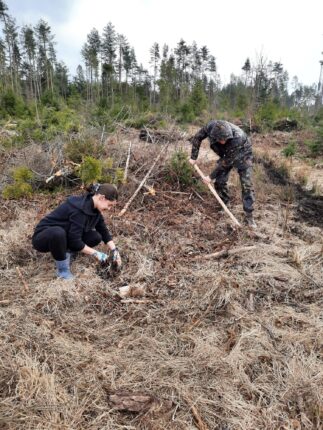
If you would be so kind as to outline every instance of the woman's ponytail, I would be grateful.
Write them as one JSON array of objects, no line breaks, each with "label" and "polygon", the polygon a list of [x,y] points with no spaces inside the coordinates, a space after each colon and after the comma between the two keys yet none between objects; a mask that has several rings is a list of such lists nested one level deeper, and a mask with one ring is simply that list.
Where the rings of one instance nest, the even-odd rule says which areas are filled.
[{"label": "woman's ponytail", "polygon": [[91,184],[84,189],[89,193],[89,194],[93,196],[94,195],[98,192],[99,189],[101,184],[97,183],[93,183],[95,184]]},{"label": "woman's ponytail", "polygon": [[96,183],[92,184],[87,187],[86,186],[86,190],[90,196],[94,196],[96,194],[100,194],[104,196],[107,200],[112,201],[118,200],[118,193],[117,189],[115,185],[111,184],[103,183],[105,184]]}]

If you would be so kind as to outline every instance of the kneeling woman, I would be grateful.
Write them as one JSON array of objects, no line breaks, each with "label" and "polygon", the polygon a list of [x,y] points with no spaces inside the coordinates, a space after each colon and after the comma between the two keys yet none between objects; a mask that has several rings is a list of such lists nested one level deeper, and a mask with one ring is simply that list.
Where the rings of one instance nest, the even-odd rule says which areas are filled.
[{"label": "kneeling woman", "polygon": [[55,260],[57,271],[57,277],[65,279],[74,279],[70,269],[70,260],[71,252],[80,252],[94,257],[100,262],[107,261],[108,255],[92,248],[97,245],[102,241],[106,244],[108,249],[112,252],[112,259],[118,267],[121,267],[121,258],[110,233],[105,223],[101,212],[112,208],[116,204],[118,196],[117,191],[114,185],[106,184],[94,184],[86,195],[80,196],[71,196],[62,204],[49,214],[42,219],[36,227],[32,239],[33,248],[41,252],[50,252]]}]

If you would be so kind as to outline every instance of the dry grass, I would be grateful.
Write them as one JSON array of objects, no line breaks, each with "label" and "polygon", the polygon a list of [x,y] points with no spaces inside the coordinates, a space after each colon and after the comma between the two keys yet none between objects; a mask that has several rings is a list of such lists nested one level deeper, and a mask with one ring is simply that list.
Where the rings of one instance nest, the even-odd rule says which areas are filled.
[{"label": "dry grass", "polygon": [[[157,190],[156,197],[140,194],[122,220],[113,213],[108,220],[125,261],[123,273],[107,281],[99,276],[92,261],[82,255],[73,263],[72,270],[77,276],[75,281],[64,282],[55,279],[52,261],[48,255],[39,255],[31,249],[30,240],[33,225],[42,212],[46,201],[52,206],[51,197],[17,206],[15,202],[6,203],[12,216],[4,212],[0,246],[1,266],[0,301],[0,429],[140,429],[144,430],[171,429],[247,430],[252,429],[321,429],[323,417],[322,314],[322,229],[301,222],[296,216],[294,204],[290,206],[286,224],[286,201],[280,200],[285,185],[272,183],[261,165],[255,168],[255,187],[258,195],[256,217],[259,228],[257,234],[233,231],[226,217],[207,194],[202,193],[203,201],[190,190],[181,194],[164,180],[162,160],[150,182]],[[140,412],[117,411],[110,395],[121,390],[126,393],[145,393],[153,397],[155,406]],[[143,177],[160,148],[135,141],[131,170],[139,179]],[[219,260],[203,260],[203,255],[224,249],[256,245],[251,251]],[[233,213],[241,220],[242,213],[238,180],[234,175],[231,179]],[[144,297],[123,299],[117,293],[123,285],[144,289]],[[130,183],[122,192],[122,203],[126,201],[137,186]],[[123,147],[125,161],[128,144],[118,136],[118,152]],[[28,289],[24,286],[16,270],[18,264]]]}]

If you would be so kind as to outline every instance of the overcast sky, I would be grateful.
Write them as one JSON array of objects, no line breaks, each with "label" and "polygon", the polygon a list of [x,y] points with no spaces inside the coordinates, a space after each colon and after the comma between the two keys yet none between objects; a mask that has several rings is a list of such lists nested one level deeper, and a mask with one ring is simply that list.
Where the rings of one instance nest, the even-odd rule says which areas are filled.
[{"label": "overcast sky", "polygon": [[320,70],[319,61],[323,59],[323,0],[221,0],[42,0],[5,0],[11,15],[15,17],[19,26],[26,24],[35,24],[41,17],[48,22],[55,36],[58,59],[65,62],[73,76],[78,64],[82,63],[80,52],[88,34],[94,26],[101,34],[103,27],[111,21],[117,32],[126,36],[131,46],[135,48],[138,63],[143,63],[144,67],[148,67],[149,50],[154,42],[174,48],[182,37],[190,45],[194,40],[199,47],[206,45],[215,57],[222,82],[228,82],[231,73],[239,75],[247,56],[253,64],[261,53],[269,60],[281,62],[291,78],[296,75],[303,84],[311,85],[318,82]]}]

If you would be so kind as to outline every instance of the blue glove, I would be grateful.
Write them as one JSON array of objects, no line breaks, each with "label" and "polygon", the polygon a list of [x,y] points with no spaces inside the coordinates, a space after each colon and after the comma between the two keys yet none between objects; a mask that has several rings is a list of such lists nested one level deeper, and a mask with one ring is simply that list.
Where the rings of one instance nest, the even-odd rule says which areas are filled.
[{"label": "blue glove", "polygon": [[108,258],[107,254],[104,253],[99,251],[95,251],[92,255],[93,256],[100,262],[106,262]]}]

